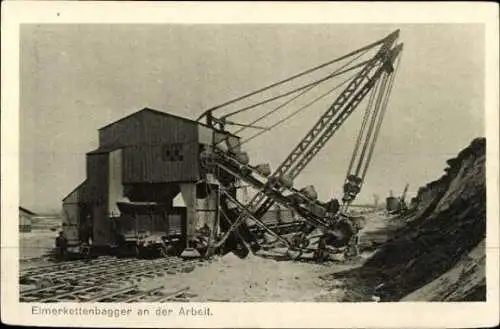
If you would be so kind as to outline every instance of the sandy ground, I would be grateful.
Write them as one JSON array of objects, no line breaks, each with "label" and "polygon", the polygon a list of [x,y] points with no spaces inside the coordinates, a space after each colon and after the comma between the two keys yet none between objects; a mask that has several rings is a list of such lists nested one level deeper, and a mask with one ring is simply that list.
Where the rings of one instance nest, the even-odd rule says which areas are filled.
[{"label": "sandy ground", "polygon": [[[275,258],[250,255],[246,259],[241,259],[231,253],[215,259],[203,266],[199,267],[188,273],[169,275],[146,282],[142,286],[147,289],[163,285],[166,291],[173,291],[189,286],[189,293],[193,296],[190,301],[270,302],[286,302],[339,301],[344,297],[345,289],[342,282],[332,279],[332,274],[361,266],[365,260],[372,254],[373,250],[362,252],[360,257],[354,261],[344,262],[341,257],[335,261],[319,264],[309,261],[283,261]],[[380,243],[382,239],[381,236],[387,236],[380,231],[386,229],[388,221],[386,216],[381,212],[367,216],[367,224],[363,232],[364,244],[371,246],[370,238],[375,236]],[[274,254],[278,256],[282,250],[275,250]]]},{"label": "sandy ground", "polygon": [[190,287],[189,291],[193,296],[190,301],[220,301],[243,302],[272,302],[286,301],[293,302],[318,300],[322,295],[327,293],[325,283],[319,276],[330,273],[334,270],[344,270],[354,265],[347,265],[317,264],[274,260],[251,255],[243,260],[230,253],[192,271],[192,272],[169,276],[153,280],[144,284],[143,288],[151,288],[161,285],[168,287],[164,291],[173,291],[185,287]]}]

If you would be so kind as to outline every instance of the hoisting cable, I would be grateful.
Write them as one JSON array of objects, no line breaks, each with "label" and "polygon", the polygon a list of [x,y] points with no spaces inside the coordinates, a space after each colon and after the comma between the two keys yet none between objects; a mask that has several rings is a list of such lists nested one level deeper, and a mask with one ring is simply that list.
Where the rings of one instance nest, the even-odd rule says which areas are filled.
[{"label": "hoisting cable", "polygon": [[[368,94],[374,83],[380,77],[382,70],[380,66],[371,78],[369,76],[371,71],[379,65],[382,58],[387,51],[382,49],[373,59],[345,89],[330,106],[328,110],[322,115],[318,121],[273,173],[271,177],[280,176],[286,174],[293,178],[296,177],[325,144],[335,133],[341,125],[359,104],[364,97]],[[361,86],[361,90],[356,90]]]},{"label": "hoisting cable", "polygon": [[370,95],[367,106],[366,107],[361,126],[356,142],[354,150],[349,164],[347,172],[346,177],[350,174],[351,171],[358,153],[364,131],[366,127],[373,103],[377,89],[378,89],[380,80],[377,80],[377,81]]},{"label": "hoisting cable", "polygon": [[[337,71],[322,78],[292,90],[264,100],[242,108],[222,116],[221,119],[225,119],[226,118],[249,110],[276,100],[282,98],[289,96],[295,93],[316,85],[326,81],[350,71],[362,67],[371,61],[369,60],[362,62],[342,71]],[[351,63],[345,64],[347,65]]]},{"label": "hoisting cable", "polygon": [[261,131],[240,142],[240,146],[246,143],[271,130],[287,121],[301,112],[314,104],[335,91],[344,85],[348,82],[352,80],[352,76],[343,81],[326,92],[317,97],[310,102],[302,106],[282,119],[272,125]]},{"label": "hoisting cable", "polygon": [[[360,162],[357,169],[356,174],[359,178],[359,167],[363,164],[363,170],[362,179],[366,173],[369,163],[371,160],[372,155],[382,122],[386,109],[392,89],[394,79],[397,72],[392,72],[390,73],[386,73],[382,81],[383,85],[382,90],[377,101],[377,103],[373,120],[378,119],[374,134],[373,135],[371,129],[367,138],[367,144],[371,142],[369,153],[367,158],[364,164],[361,162],[363,161],[365,149],[363,151]],[[400,61],[400,57],[399,56],[396,63],[396,67],[394,71],[398,70]],[[387,88],[387,82],[389,82],[389,86]],[[381,100],[381,105],[378,101]],[[368,139],[372,139],[372,141],[368,140]]]},{"label": "hoisting cable", "polygon": [[[291,177],[296,177],[325,144],[327,140],[333,136],[340,126],[354,110],[361,101],[371,90],[366,90],[368,85],[364,85],[366,86],[360,90],[352,97],[350,101],[344,103],[331,118],[335,118],[327,125],[323,125],[321,134],[318,133],[314,143],[308,143],[307,147],[302,147],[301,154],[296,157],[295,164],[289,166],[286,173]],[[373,87],[373,83],[377,81],[381,73],[382,66],[376,66],[382,64],[379,63],[369,69],[371,70],[377,67],[376,72],[372,77],[368,79],[367,83],[371,82],[370,89]],[[335,103],[330,107],[334,109]],[[300,144],[296,147],[296,151],[299,148]],[[360,96],[363,92],[365,89],[364,95]],[[280,168],[275,171],[279,172]],[[354,107],[351,106],[355,103]]]},{"label": "hoisting cable", "polygon": [[238,132],[245,129],[250,128],[262,130],[266,129],[266,127],[253,125],[253,123],[245,124],[229,121],[225,121],[225,124],[237,126],[244,127],[232,134],[237,134],[237,132]]},{"label": "hoisting cable", "polygon": [[[252,125],[262,120],[271,115],[277,111],[293,102],[295,100],[308,92],[318,85],[318,84],[311,86],[305,90],[286,101],[270,111],[259,117],[247,125]],[[247,128],[241,128],[234,132],[235,135],[241,132]]]},{"label": "hoisting cable", "polygon": [[[355,172],[351,174],[358,179],[360,179],[359,174],[361,167],[365,168],[363,161],[369,144],[372,138],[372,135],[376,120],[380,109],[380,105],[385,94],[388,75],[382,75],[380,85],[374,89],[375,91],[374,97],[375,103],[374,107],[368,107],[365,115],[369,124],[368,130],[365,135],[361,134],[357,137],[364,140],[363,143],[361,153],[356,161],[357,164]],[[345,201],[340,210],[340,212],[345,214],[353,200],[352,194],[351,197],[346,200],[342,200]],[[349,180],[351,173],[352,168],[349,169],[346,179]],[[358,155],[357,152],[357,146],[355,152],[353,152],[353,158],[356,159]],[[357,186],[358,192],[359,193],[360,186]],[[365,127],[363,130],[367,129]]]},{"label": "hoisting cable", "polygon": [[[359,188],[364,184],[364,180],[372,158],[374,150],[378,137],[380,133],[380,129],[385,115],[393,86],[394,81],[398,71],[401,57],[399,57],[396,63],[394,72],[392,73],[390,77],[385,76],[382,80],[386,82],[389,81],[388,88],[382,87],[379,89],[385,88],[379,96],[383,99],[379,114],[374,116],[373,120],[377,119],[377,122],[373,136],[368,135],[367,139],[369,136],[371,141],[366,161],[363,163],[362,158],[359,160],[358,167],[363,165],[361,176],[359,176],[359,171],[356,172],[356,176],[360,178],[361,182]],[[342,206],[341,210],[344,214],[352,202],[351,199]],[[350,173],[352,168],[348,172],[348,176]]]},{"label": "hoisting cable", "polygon": [[[301,92],[290,99],[286,101],[267,113],[259,117],[250,123],[248,125],[252,125],[262,120],[272,114],[291,103],[292,102],[301,96],[305,94],[314,88],[318,86],[321,82],[318,82],[311,85]],[[337,73],[344,68],[364,55],[368,51],[364,51],[353,59],[332,73],[333,74]],[[238,130],[233,134],[237,134],[244,130],[244,128]]]},{"label": "hoisting cable", "polygon": [[371,118],[370,123],[365,140],[357,166],[355,172],[355,176],[359,177],[359,173],[368,147],[369,141],[372,135],[375,123],[375,120],[378,115],[385,90],[387,83],[387,75],[384,75],[381,80],[381,85],[379,90],[379,94],[376,100],[375,106],[373,112],[373,114]]},{"label": "hoisting cable", "polygon": [[[271,126],[273,127],[268,127],[268,129],[267,130],[263,130],[256,135],[257,136],[252,136],[251,139],[252,139],[265,132],[275,127],[276,125]],[[390,36],[385,39],[390,41],[391,37],[397,36],[397,32],[390,35]],[[369,60],[357,65],[357,66],[362,65],[365,63],[371,63],[373,60],[373,58]],[[356,66],[354,66],[347,70],[344,71],[347,71],[356,68]],[[310,84],[305,86],[299,89],[306,88],[312,84]],[[359,55],[362,56],[363,54]],[[341,68],[337,69],[340,70]],[[356,59],[352,60],[353,61]],[[349,64],[344,64],[347,65]],[[339,74],[338,72],[337,75]],[[282,122],[278,123],[279,124]],[[257,105],[259,105],[258,103]],[[293,116],[292,114],[291,116]],[[380,53],[380,50],[379,51]]]},{"label": "hoisting cable", "polygon": [[[233,148],[229,148],[228,151],[232,151],[235,148],[237,148],[242,145],[269,131],[285,122],[295,116],[302,111],[311,106],[315,103],[319,101],[323,98],[332,93],[353,79],[356,75],[355,74],[348,78],[343,81],[319,96],[314,99],[310,102],[302,106],[282,119],[272,125],[265,128],[259,132],[253,135],[242,141],[237,145]],[[216,146],[224,141],[221,141],[215,144]]]},{"label": "hoisting cable", "polygon": [[398,72],[399,66],[401,60],[402,54],[397,61],[395,70],[390,79],[386,94],[383,101],[382,110],[375,130],[374,137],[373,141],[371,145],[366,163],[366,165],[364,169],[361,177],[363,181],[366,175],[368,168],[369,163],[370,163],[379,134],[384,117],[387,110],[388,103],[392,94],[392,91],[395,78]]},{"label": "hoisting cable", "polygon": [[205,116],[208,112],[216,110],[244,99],[265,91],[298,78],[305,75],[318,70],[322,68],[350,57],[355,55],[359,53],[373,48],[379,45],[384,43],[390,37],[386,37],[373,43],[366,46],[353,51],[345,55],[322,64],[307,70],[294,75],[288,78],[269,85],[244,95],[240,96],[222,104],[213,107],[205,111],[200,115],[196,121],[198,121]]}]

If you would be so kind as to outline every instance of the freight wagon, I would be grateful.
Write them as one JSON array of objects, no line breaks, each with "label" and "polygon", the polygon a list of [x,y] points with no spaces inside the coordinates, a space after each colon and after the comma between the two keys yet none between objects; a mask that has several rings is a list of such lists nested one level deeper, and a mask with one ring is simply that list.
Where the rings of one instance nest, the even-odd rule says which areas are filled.
[{"label": "freight wagon", "polygon": [[118,206],[121,212],[121,216],[114,219],[112,223],[113,227],[112,231],[116,234],[115,239],[116,243],[114,244],[115,254],[124,255],[132,254],[138,257],[151,255],[156,256],[179,255],[185,245],[186,230],[185,219],[185,207],[175,207],[168,210],[164,205],[152,202],[118,202]]},{"label": "freight wagon", "polygon": [[[94,254],[111,254],[123,256],[128,255],[144,256],[148,254],[154,254],[165,255],[173,252],[185,242],[185,222],[186,210],[182,207],[167,208],[161,204],[153,202],[116,202],[120,213],[113,212],[106,219],[106,225],[96,222],[93,216],[93,202],[81,202],[83,191],[85,191],[85,184],[83,184],[65,199],[63,207],[63,232],[68,241],[68,252],[72,254],[80,254],[86,252],[90,246]],[[95,239],[96,233],[100,233],[100,239]],[[107,239],[101,239],[104,234]],[[79,196],[80,202],[76,202]]]}]

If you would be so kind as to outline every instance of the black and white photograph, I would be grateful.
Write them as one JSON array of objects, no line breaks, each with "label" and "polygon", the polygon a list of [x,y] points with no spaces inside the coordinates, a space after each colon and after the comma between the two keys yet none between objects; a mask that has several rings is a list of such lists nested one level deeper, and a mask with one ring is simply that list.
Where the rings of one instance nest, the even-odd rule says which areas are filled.
[{"label": "black and white photograph", "polygon": [[[487,223],[499,206],[487,193],[498,193],[498,162],[498,124],[488,119],[487,98],[498,109],[497,94],[487,96],[488,46],[486,23],[395,22],[173,23],[76,22],[22,22],[18,29],[19,89],[17,113],[18,127],[18,203],[4,203],[4,177],[10,173],[2,168],[2,232],[7,219],[12,226],[17,220],[3,217],[6,205],[19,218],[13,235],[2,235],[2,251],[15,248],[17,282],[14,302],[30,306],[30,316],[62,315],[67,302],[74,306],[72,315],[91,318],[128,316],[132,309],[112,309],[105,305],[148,306],[160,322],[169,317],[211,318],[218,312],[210,304],[305,303],[311,305],[374,305],[415,302],[440,303],[493,302],[487,274],[487,249],[498,257],[498,240],[487,240]],[[487,191],[487,176],[496,180]],[[8,123],[2,117],[2,132]],[[2,152],[2,164],[9,154]]]}]

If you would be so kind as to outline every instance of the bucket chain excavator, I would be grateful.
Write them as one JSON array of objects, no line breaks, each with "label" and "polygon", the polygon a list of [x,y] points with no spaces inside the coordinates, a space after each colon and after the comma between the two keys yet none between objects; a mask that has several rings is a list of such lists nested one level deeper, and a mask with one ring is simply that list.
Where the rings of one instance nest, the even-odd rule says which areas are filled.
[{"label": "bucket chain excavator", "polygon": [[[314,250],[320,258],[323,250],[345,248],[347,254],[352,254],[357,242],[357,234],[363,225],[359,218],[349,215],[349,207],[361,191],[383,121],[403,47],[402,43],[397,44],[399,29],[384,38],[348,54],[295,75],[289,78],[237,98],[206,111],[198,120],[206,117],[206,123],[218,129],[225,129],[229,125],[239,126],[239,131],[251,128],[260,130],[257,134],[239,144],[237,148],[225,145],[223,140],[214,144],[211,149],[205,150],[201,156],[202,165],[217,178],[229,176],[234,178],[221,186],[220,195],[237,210],[239,215],[229,219],[230,225],[223,236],[214,244],[214,248],[221,246],[231,234],[238,234],[246,246],[252,244],[251,233],[242,236],[241,226],[258,227],[300,255],[303,251]],[[368,100],[343,186],[342,204],[335,199],[324,203],[318,200],[313,188],[297,189],[293,187],[293,181],[320,151],[368,95]],[[272,174],[268,167],[250,165],[247,156],[241,152],[240,145],[274,128],[343,85],[346,85],[323,114]],[[272,97],[221,116],[216,116],[215,112],[223,108],[305,76],[345,60],[350,60],[332,73],[287,92]],[[255,125],[297,98],[304,95],[319,85],[349,72],[356,72],[353,76],[343,82],[269,128]],[[274,203],[300,214],[300,230],[290,239],[284,238],[278,231],[262,221],[262,217]],[[268,113],[260,116],[251,122],[243,124],[228,120],[228,118],[288,96],[294,96]],[[240,181],[256,190],[255,196],[245,204],[236,199],[234,181]],[[357,64],[352,64],[370,51],[375,52],[370,58]],[[314,249],[308,248],[315,238],[318,242],[318,248]]]}]

